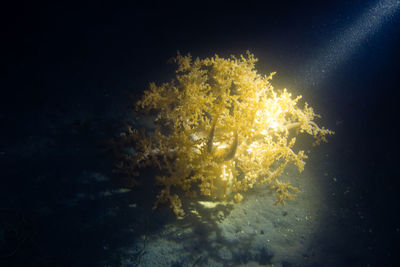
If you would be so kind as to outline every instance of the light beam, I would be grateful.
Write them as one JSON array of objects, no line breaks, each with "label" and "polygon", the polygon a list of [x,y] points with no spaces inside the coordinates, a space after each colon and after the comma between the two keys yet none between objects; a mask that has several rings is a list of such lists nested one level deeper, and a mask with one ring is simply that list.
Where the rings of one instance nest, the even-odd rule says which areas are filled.
[{"label": "light beam", "polygon": [[306,83],[307,87],[319,85],[331,72],[347,60],[351,59],[351,57],[362,44],[365,41],[381,30],[382,27],[394,17],[400,6],[400,0],[381,0],[370,7],[351,25],[344,32],[329,40],[327,45],[317,52],[316,56],[308,63],[299,77],[299,81],[303,81]]}]

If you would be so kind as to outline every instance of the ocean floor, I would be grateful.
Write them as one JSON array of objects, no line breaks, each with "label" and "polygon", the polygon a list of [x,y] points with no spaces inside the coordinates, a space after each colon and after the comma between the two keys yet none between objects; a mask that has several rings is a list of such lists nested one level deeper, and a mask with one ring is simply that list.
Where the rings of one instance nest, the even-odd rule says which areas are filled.
[{"label": "ocean floor", "polygon": [[[333,162],[335,141],[310,149],[304,172],[299,174],[295,166],[288,166],[281,179],[289,181],[301,189],[296,201],[288,201],[285,206],[274,205],[275,198],[267,186],[260,186],[243,194],[244,198],[240,204],[217,202],[183,200],[187,215],[179,221],[167,205],[161,205],[156,211],[151,210],[158,190],[152,184],[144,182],[142,186],[130,188],[112,172],[113,166],[110,156],[102,152],[106,141],[121,122],[115,114],[126,116],[122,108],[116,107],[121,113],[100,114],[100,119],[90,113],[60,109],[55,112],[30,113],[31,119],[21,126],[21,135],[10,138],[10,144],[2,150],[4,176],[9,178],[8,186],[0,188],[5,209],[1,210],[0,233],[0,244],[1,260],[8,266],[20,266],[27,257],[32,261],[24,266],[252,266],[343,266],[356,262],[368,262],[361,255],[363,239],[358,238],[370,230],[362,222],[362,213],[357,211],[357,202],[351,186],[347,186]],[[355,222],[355,217],[360,223],[356,231],[347,225],[347,221]],[[345,207],[350,199],[353,207]],[[352,244],[340,240],[355,240]],[[29,135],[22,134],[28,129]],[[346,239],[336,237],[345,235]]]},{"label": "ocean floor", "polygon": [[[121,250],[122,256],[121,262],[123,266],[133,266],[139,262],[141,266],[312,266],[321,262],[321,247],[319,243],[320,235],[324,231],[330,210],[326,202],[323,187],[324,181],[333,180],[328,173],[321,173],[317,170],[308,167],[301,175],[294,166],[286,170],[282,179],[291,181],[295,185],[300,187],[302,191],[298,196],[296,201],[289,202],[284,206],[274,205],[274,196],[266,186],[260,186],[253,190],[244,194],[244,199],[240,204],[215,202],[211,205],[194,201],[188,206],[191,213],[181,220],[173,220],[165,224],[155,233],[143,234],[131,247],[127,247]],[[315,165],[324,165],[323,161],[329,156],[327,154]]]}]

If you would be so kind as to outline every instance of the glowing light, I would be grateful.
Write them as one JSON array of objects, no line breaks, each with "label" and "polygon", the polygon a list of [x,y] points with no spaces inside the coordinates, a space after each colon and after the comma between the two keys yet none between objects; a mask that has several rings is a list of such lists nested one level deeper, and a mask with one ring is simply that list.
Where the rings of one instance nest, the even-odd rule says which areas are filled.
[{"label": "glowing light", "polygon": [[299,80],[304,80],[304,76],[308,85],[317,85],[334,69],[339,65],[350,58],[350,57],[362,43],[380,30],[384,24],[394,17],[395,13],[399,10],[400,4],[400,0],[382,0],[370,7],[351,25],[345,31],[329,41],[327,45],[317,53],[316,57],[303,69],[306,71],[300,74]]},{"label": "glowing light", "polygon": [[279,97],[277,97],[270,101],[266,102],[264,109],[257,111],[255,121],[257,128],[262,129],[260,133],[263,135],[267,135],[269,130],[278,131],[282,129],[282,125],[281,121],[283,120],[282,115],[289,111],[287,109],[283,110],[281,107],[282,103],[284,100]]},{"label": "glowing light", "polygon": [[247,151],[249,154],[255,151],[255,149],[259,148],[260,146],[260,144],[256,141],[252,143],[248,146]]},{"label": "glowing light", "polygon": [[214,145],[215,146],[219,149],[227,148],[228,146],[228,144],[224,143],[220,144],[220,142],[215,142]]},{"label": "glowing light", "polygon": [[269,127],[270,128],[275,131],[278,130],[279,124],[276,120],[275,118],[271,117],[272,118],[268,118],[267,123]]},{"label": "glowing light", "polygon": [[226,170],[226,165],[223,165],[223,170],[222,168],[223,173],[222,171],[222,177],[221,175],[222,180],[226,181],[227,180],[228,180],[229,175],[227,171]]}]

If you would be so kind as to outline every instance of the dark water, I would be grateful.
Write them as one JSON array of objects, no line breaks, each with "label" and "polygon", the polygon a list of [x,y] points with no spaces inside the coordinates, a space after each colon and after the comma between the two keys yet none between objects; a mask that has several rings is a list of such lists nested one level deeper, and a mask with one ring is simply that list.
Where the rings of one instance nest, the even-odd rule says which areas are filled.
[{"label": "dark water", "polygon": [[[326,148],[332,155],[331,167],[342,177],[341,185],[332,191],[348,187],[352,190],[352,202],[339,200],[331,205],[345,214],[339,219],[334,219],[318,242],[327,257],[334,255],[350,266],[394,266],[399,263],[396,248],[400,239],[399,198],[398,128],[399,116],[399,19],[396,15],[376,33],[361,43],[354,52],[319,83],[313,84],[301,79],[302,69],[330,39],[348,26],[368,4],[363,1],[348,1],[269,4],[208,4],[204,2],[171,4],[154,1],[147,4],[114,4],[26,3],[3,10],[2,62],[3,68],[0,101],[0,179],[0,266],[117,266],[120,261],[119,249],[133,244],[143,236],[155,233],[175,217],[166,209],[156,213],[150,211],[157,191],[150,185],[144,185],[144,190],[126,194],[116,192],[125,181],[114,182],[112,159],[103,152],[104,142],[116,134],[130,107],[129,93],[138,97],[151,81],[163,81],[170,78],[175,69],[165,62],[179,51],[201,57],[244,53],[248,49],[259,58],[259,70],[265,72],[278,71],[275,87],[295,88],[323,117],[323,121],[337,132]],[[246,263],[249,259],[242,257],[226,264]],[[140,203],[139,209],[127,209],[130,203]],[[322,257],[314,266],[327,266]],[[258,263],[269,263],[267,256]],[[297,266],[293,261],[282,266]],[[134,229],[128,233],[122,229]]]}]

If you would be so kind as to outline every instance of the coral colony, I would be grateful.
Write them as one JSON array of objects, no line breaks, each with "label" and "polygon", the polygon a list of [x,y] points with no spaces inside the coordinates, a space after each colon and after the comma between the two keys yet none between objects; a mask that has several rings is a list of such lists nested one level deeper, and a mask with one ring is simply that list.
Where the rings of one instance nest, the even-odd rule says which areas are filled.
[{"label": "coral colony", "polygon": [[[299,190],[289,182],[278,180],[288,163],[294,163],[300,172],[304,169],[306,156],[303,150],[294,151],[295,136],[301,133],[312,135],[315,139],[315,144],[327,141],[325,136],[334,134],[331,130],[318,126],[315,119],[320,117],[305,103],[302,108],[297,105],[302,96],[293,97],[287,90],[275,90],[270,82],[274,73],[267,76],[260,75],[255,69],[256,58],[248,50],[245,56],[225,58],[221,58],[216,55],[210,58],[193,60],[190,54],[185,56],[178,53],[173,60],[177,65],[176,78],[171,81],[158,86],[152,82],[136,106],[137,111],[143,114],[154,114],[155,131],[147,132],[127,125],[127,129],[114,144],[120,151],[117,162],[117,171],[130,177],[133,183],[137,183],[138,169],[151,166],[157,167],[160,171],[155,180],[162,188],[157,197],[154,209],[161,203],[168,203],[178,218],[185,216],[181,200],[184,195],[196,198],[199,194],[214,199],[224,200],[231,199],[239,203],[243,198],[242,193],[258,184],[268,184],[270,189],[274,191],[276,198],[275,204],[284,204],[286,199],[294,200]],[[126,147],[133,147],[134,153],[126,153]]]}]

